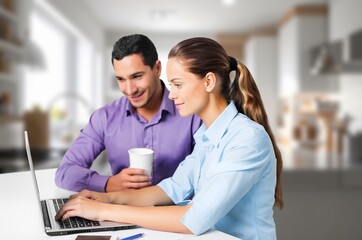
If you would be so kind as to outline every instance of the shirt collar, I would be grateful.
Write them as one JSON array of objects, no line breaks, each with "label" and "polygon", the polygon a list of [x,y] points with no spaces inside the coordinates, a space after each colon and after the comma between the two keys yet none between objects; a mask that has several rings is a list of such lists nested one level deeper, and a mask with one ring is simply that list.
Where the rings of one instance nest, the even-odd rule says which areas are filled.
[{"label": "shirt collar", "polygon": [[206,145],[209,141],[210,142],[215,146],[217,146],[221,140],[227,130],[227,129],[231,122],[238,113],[238,111],[233,101],[232,100],[229,104],[221,114],[212,124],[208,129],[204,123],[203,123],[201,127],[199,129],[195,134],[195,139],[200,139]]},{"label": "shirt collar", "polygon": [[[173,102],[173,101],[168,98],[170,92],[169,91],[166,87],[163,81],[160,79],[163,90],[162,102],[160,108],[159,112],[167,111],[168,112],[174,115],[176,110],[175,111],[175,106]],[[127,98],[126,112],[127,116],[128,116],[136,112],[134,108],[131,104],[129,100]]]}]

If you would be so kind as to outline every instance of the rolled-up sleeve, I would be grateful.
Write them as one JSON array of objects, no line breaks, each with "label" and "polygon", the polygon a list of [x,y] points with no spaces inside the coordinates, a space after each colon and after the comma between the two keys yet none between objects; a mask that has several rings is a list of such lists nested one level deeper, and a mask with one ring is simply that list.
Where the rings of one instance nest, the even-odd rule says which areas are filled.
[{"label": "rolled-up sleeve", "polygon": [[[200,191],[196,193],[192,201],[192,206],[182,218],[182,223],[192,232],[196,235],[202,234],[214,226],[238,204],[241,199],[246,197],[247,194],[258,181],[270,159],[269,152],[265,150],[265,147],[252,147],[243,145],[224,152],[224,159],[213,167],[207,174],[207,181],[204,181]],[[261,140],[257,145],[261,146],[264,144]]]},{"label": "rolled-up sleeve", "polygon": [[185,158],[185,160],[181,162],[172,177],[162,180],[158,185],[171,199],[175,204],[182,205],[186,200],[190,200],[194,193],[194,173],[195,159],[193,153]]},{"label": "rolled-up sleeve", "polygon": [[198,193],[192,201],[192,206],[183,217],[181,221],[193,234],[199,235],[210,229],[234,207],[245,194],[248,189],[244,186],[245,181],[250,181],[252,177],[251,174],[241,174],[238,172],[229,172],[217,174],[203,190]]}]

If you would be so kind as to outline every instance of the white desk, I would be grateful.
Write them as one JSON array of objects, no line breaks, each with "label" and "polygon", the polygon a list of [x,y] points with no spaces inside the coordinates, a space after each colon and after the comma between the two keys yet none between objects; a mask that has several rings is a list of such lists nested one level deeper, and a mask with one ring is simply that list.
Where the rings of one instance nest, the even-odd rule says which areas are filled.
[{"label": "white desk", "polygon": [[[180,234],[156,231],[142,228],[127,230],[121,230],[117,231],[89,233],[52,237],[45,234],[41,214],[37,206],[37,201],[31,176],[29,171],[23,172],[0,174],[0,188],[1,192],[0,199],[0,239],[25,240],[60,239],[74,240],[79,235],[112,235],[111,240],[115,240],[118,236],[123,237],[142,232],[146,235],[140,239],[145,240],[218,240],[235,240],[236,238],[218,231],[210,231],[200,236],[196,236],[185,234]],[[67,197],[73,193],[56,187],[54,181],[55,169],[48,169],[36,171],[37,178],[40,191],[41,199],[63,197]]]}]

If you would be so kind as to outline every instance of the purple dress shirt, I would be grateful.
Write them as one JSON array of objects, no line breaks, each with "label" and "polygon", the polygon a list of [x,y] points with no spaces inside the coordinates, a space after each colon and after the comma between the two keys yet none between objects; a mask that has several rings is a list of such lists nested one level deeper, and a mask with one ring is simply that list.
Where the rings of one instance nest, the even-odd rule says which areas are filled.
[{"label": "purple dress shirt", "polygon": [[93,162],[102,151],[106,150],[109,163],[113,174],[117,174],[123,169],[129,167],[128,149],[136,147],[147,147],[154,150],[154,167],[152,181],[153,186],[168,177],[172,176],[179,163],[184,160],[186,156],[192,152],[194,144],[193,135],[197,130],[201,124],[200,118],[195,115],[188,117],[181,117],[173,102],[168,99],[169,92],[163,84],[164,92],[160,109],[152,119],[148,122],[134,110],[127,98],[123,97],[95,111],[90,118],[89,123],[81,130],[79,135],[69,148],[66,153],[57,171],[55,180],[58,187],[74,191],[79,191],[86,189],[102,192],[105,191],[105,186],[109,176],[104,176],[95,171],[90,169]]}]

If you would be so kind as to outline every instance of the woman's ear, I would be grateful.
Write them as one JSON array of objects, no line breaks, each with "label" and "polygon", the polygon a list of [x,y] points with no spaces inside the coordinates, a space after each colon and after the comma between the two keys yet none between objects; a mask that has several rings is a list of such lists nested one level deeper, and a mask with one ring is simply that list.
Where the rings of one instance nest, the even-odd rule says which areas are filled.
[{"label": "woman's ear", "polygon": [[206,91],[208,92],[212,92],[216,85],[216,77],[214,73],[210,72],[206,74],[204,82]]}]

